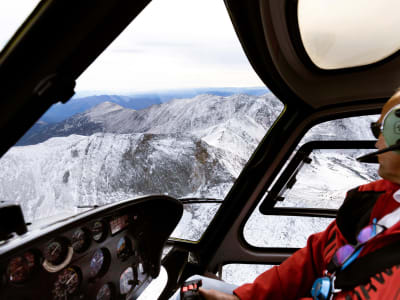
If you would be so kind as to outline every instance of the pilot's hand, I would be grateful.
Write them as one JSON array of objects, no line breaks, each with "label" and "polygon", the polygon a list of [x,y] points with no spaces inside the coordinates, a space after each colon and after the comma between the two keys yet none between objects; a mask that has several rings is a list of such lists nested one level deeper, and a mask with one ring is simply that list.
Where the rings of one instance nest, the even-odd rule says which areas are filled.
[{"label": "pilot's hand", "polygon": [[205,300],[240,300],[236,295],[232,295],[221,292],[220,291],[203,289],[202,287],[199,287],[199,291]]}]

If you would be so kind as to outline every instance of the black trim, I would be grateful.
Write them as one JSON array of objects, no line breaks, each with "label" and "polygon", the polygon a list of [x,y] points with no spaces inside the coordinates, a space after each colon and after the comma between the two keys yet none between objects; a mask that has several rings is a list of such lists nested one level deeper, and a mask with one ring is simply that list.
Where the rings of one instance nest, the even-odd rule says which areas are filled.
[{"label": "black trim", "polygon": [[289,216],[310,217],[332,218],[336,218],[336,216],[338,212],[338,210],[334,209],[330,209],[308,208],[291,208],[293,207],[288,208],[284,207],[285,208],[275,208],[267,210],[264,210],[262,213],[265,215],[274,215]]},{"label": "black trim", "polygon": [[325,248],[336,239],[336,231],[333,232],[333,233],[326,243]]},{"label": "black trim", "polygon": [[326,249],[326,253],[328,254],[336,247],[336,243],[333,243],[327,251]]},{"label": "black trim", "polygon": [[183,204],[193,204],[210,203],[216,203],[221,204],[224,200],[224,199],[206,198],[179,198],[178,200]]}]

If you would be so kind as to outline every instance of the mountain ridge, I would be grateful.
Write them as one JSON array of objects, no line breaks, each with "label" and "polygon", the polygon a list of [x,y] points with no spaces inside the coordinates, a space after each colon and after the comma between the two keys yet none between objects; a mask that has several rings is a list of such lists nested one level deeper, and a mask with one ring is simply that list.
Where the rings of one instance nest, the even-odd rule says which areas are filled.
[{"label": "mountain ridge", "polygon": [[186,132],[199,131],[209,127],[223,123],[232,118],[237,119],[246,114],[253,118],[256,123],[267,129],[272,123],[268,116],[274,116],[276,111],[282,104],[270,94],[255,96],[239,94],[225,97],[213,95],[199,95],[193,98],[173,100],[169,102],[155,105],[139,110],[130,109],[111,102],[104,102],[82,113],[73,116],[61,122],[54,124],[37,124],[18,141],[17,146],[31,145],[42,142],[51,137],[60,136],[67,136],[71,134],[90,135],[98,132],[121,133],[136,133],[140,132],[159,133]]}]

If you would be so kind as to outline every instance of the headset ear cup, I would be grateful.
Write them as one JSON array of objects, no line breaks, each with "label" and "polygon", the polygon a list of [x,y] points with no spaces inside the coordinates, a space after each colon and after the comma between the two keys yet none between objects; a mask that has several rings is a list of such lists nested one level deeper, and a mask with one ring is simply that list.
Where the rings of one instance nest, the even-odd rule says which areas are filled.
[{"label": "headset ear cup", "polygon": [[[396,105],[388,112],[384,118],[383,125],[383,135],[386,143],[388,147],[395,145],[400,142],[400,105]],[[396,150],[395,152],[399,154],[400,154],[400,150]]]}]

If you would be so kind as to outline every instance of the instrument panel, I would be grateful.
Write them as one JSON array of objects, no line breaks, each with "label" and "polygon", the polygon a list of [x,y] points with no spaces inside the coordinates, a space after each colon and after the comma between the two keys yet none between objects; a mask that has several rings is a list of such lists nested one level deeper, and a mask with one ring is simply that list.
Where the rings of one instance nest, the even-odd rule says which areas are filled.
[{"label": "instrument panel", "polygon": [[165,196],[153,196],[108,206],[104,208],[95,209],[71,220],[58,222],[36,232],[30,232],[9,242],[15,244],[14,246],[8,244],[0,245],[0,269],[0,299],[93,299],[100,300],[123,299],[136,299],[159,272],[163,246],[182,215],[182,205],[175,199]]}]

